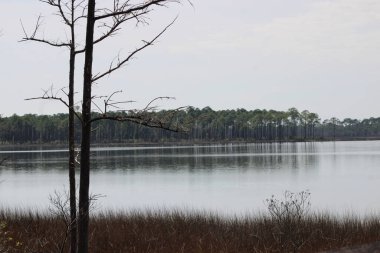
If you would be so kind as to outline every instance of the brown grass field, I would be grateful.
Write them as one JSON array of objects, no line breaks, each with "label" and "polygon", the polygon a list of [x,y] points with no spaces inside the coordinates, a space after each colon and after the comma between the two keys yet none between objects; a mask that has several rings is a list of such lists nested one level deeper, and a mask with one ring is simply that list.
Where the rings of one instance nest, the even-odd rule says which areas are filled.
[{"label": "brown grass field", "polygon": [[[260,214],[255,217],[235,218],[227,218],[205,213],[187,213],[179,211],[153,211],[149,212],[109,213],[97,214],[91,218],[90,231],[90,253],[125,253],[129,252],[144,253],[175,253],[184,252],[193,253],[234,252],[238,253],[253,252],[317,252],[373,242],[380,240],[380,219],[374,216],[370,218],[361,219],[351,216],[337,218],[331,215],[323,214],[310,214],[300,217],[294,215],[278,217],[271,215]],[[0,252],[53,253],[68,252],[68,244],[65,240],[66,228],[64,216],[16,211],[0,211]]]}]

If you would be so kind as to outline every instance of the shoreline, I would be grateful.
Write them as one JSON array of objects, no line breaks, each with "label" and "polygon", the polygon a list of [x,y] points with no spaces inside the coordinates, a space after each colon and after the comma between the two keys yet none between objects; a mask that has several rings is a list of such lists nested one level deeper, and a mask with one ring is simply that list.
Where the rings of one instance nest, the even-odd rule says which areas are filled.
[{"label": "shoreline", "polygon": [[[296,143],[302,143],[325,142],[338,142],[361,141],[379,141],[380,137],[374,137],[372,138],[337,138],[333,139],[299,140],[234,140],[212,141],[185,141],[177,142],[179,141],[151,142],[114,142],[92,143],[90,146],[94,148],[99,147],[157,147],[164,146],[162,147],[179,146],[187,146],[210,145],[226,145],[233,144],[231,145],[248,144],[273,144]],[[24,147],[58,147],[63,148],[67,147],[68,143],[59,143],[53,142],[51,143],[0,143],[0,148],[13,147],[20,145]],[[76,146],[79,147],[81,143],[77,143]]]}]

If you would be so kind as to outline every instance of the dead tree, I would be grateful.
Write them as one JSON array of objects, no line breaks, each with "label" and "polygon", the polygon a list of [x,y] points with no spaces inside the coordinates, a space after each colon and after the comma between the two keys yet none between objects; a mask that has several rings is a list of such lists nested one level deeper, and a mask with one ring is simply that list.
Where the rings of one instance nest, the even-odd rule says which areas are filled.
[{"label": "dead tree", "polygon": [[[80,159],[80,168],[79,210],[77,220],[78,227],[78,253],[88,253],[88,247],[89,194],[90,174],[90,146],[91,126],[92,122],[103,119],[121,121],[129,121],[142,125],[155,128],[166,129],[172,131],[182,131],[178,124],[174,119],[175,112],[181,108],[170,111],[169,110],[164,118],[158,118],[150,112],[155,108],[151,105],[160,97],[153,100],[144,108],[140,110],[123,110],[116,114],[109,114],[108,109],[115,106],[120,103],[112,101],[113,94],[104,100],[104,109],[100,117],[92,118],[91,113],[91,106],[95,98],[92,94],[92,84],[96,82],[124,66],[135,55],[139,52],[150,46],[172,25],[174,21],[167,26],[158,34],[149,41],[143,41],[143,44],[130,53],[127,57],[120,59],[109,67],[106,71],[97,75],[93,76],[92,72],[92,68],[94,44],[98,43],[113,35],[120,29],[122,24],[130,20],[134,20],[138,23],[145,22],[144,17],[152,10],[151,7],[164,5],[171,2],[179,2],[179,0],[151,0],[133,4],[128,0],[123,1],[117,0],[113,0],[113,4],[112,8],[104,8],[96,9],[96,0],[73,0],[66,2],[59,0],[39,0],[54,7],[58,8],[58,13],[62,18],[65,24],[70,27],[71,35],[71,39],[68,43],[63,42],[46,40],[45,38],[36,38],[40,24],[40,17],[34,31],[30,36],[26,32],[23,41],[34,41],[44,43],[56,47],[68,47],[70,51],[69,93],[64,93],[69,97],[69,102],[60,96],[51,89],[44,92],[43,96],[31,99],[42,99],[57,100],[65,104],[69,109],[73,120],[75,115],[80,119],[82,130],[82,135]],[[80,53],[85,53],[82,110],[81,114],[74,112],[74,101],[70,99],[73,98],[74,88],[74,80],[75,56]],[[77,49],[75,42],[75,26],[76,22],[84,17],[87,21],[85,45],[83,49]],[[102,23],[101,27],[108,29],[98,38],[94,38],[95,28],[95,23],[100,20]],[[79,16],[75,15],[77,8],[81,8],[82,12]],[[74,233],[70,238],[75,238]]]},{"label": "dead tree", "polygon": [[[162,6],[171,2],[179,2],[179,0],[150,0],[137,3],[126,0],[122,1],[118,0],[114,0],[112,8],[96,9],[96,0],[87,0],[87,17],[85,55],[83,87],[82,114],[82,135],[80,164],[81,168],[80,175],[78,229],[78,253],[88,253],[88,245],[89,205],[90,166],[91,123],[97,120],[104,119],[123,121],[131,121],[145,126],[162,128],[175,131],[179,129],[174,128],[167,122],[163,122],[159,119],[150,118],[151,115],[145,111],[129,111],[119,116],[112,116],[108,115],[106,109],[101,117],[97,118],[92,118],[91,111],[91,106],[93,102],[92,87],[93,83],[121,68],[136,54],[147,47],[152,45],[167,29],[172,23],[163,29],[159,34],[149,41],[143,41],[143,45],[136,49],[126,57],[113,64],[104,72],[94,76],[92,71],[94,44],[95,23],[99,21],[103,23],[109,22],[109,31],[120,29],[120,25],[129,20],[134,20],[138,22],[142,19],[151,11],[153,6]],[[102,40],[108,38],[109,34],[104,34]]]},{"label": "dead tree", "polygon": [[[66,93],[68,99],[68,103],[65,102],[69,110],[69,134],[68,138],[69,146],[69,179],[70,211],[70,243],[71,253],[75,253],[77,246],[77,212],[76,208],[77,204],[76,200],[75,165],[75,136],[74,119],[75,115],[74,106],[74,89],[75,67],[76,55],[84,51],[83,49],[79,50],[77,49],[76,40],[76,23],[85,18],[84,14],[87,7],[84,4],[84,0],[40,0],[40,1],[49,5],[57,10],[57,13],[63,22],[69,29],[70,33],[70,37],[69,41],[63,42],[50,40],[43,37],[38,37],[38,33],[41,23],[41,15],[38,19],[34,31],[29,35],[23,27],[24,37],[21,41],[33,41],[60,48],[65,47],[69,49],[69,72],[68,93]],[[46,91],[42,98],[47,99],[53,99],[58,97],[50,96],[46,97]],[[64,102],[63,98],[58,100]]]}]

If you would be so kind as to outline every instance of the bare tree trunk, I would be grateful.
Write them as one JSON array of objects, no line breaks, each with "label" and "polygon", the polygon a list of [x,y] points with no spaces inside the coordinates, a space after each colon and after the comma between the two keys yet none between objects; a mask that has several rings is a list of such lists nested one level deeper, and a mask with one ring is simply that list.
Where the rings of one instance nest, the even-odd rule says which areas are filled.
[{"label": "bare tree trunk", "polygon": [[91,101],[92,97],[91,93],[92,79],[93,44],[95,17],[95,0],[88,0],[88,10],[87,21],[86,36],[85,57],[84,74],[83,93],[82,116],[83,121],[82,128],[81,153],[80,164],[81,169],[80,172],[79,206],[78,233],[78,253],[88,253],[88,240],[89,236],[88,232],[89,218],[89,196],[90,174],[90,147],[91,125]]},{"label": "bare tree trunk", "polygon": [[76,196],[75,161],[75,126],[74,95],[75,69],[76,53],[75,49],[76,45],[75,34],[75,0],[71,0],[71,21],[70,28],[71,34],[70,49],[69,72],[69,91],[68,95],[69,105],[69,184],[70,192],[69,190],[70,204],[70,253],[77,253],[77,211],[76,204],[77,206]]},{"label": "bare tree trunk", "polygon": [[70,253],[76,253],[77,247],[77,236],[76,199],[76,191],[75,168],[75,127],[74,120],[75,116],[74,111],[74,86],[75,64],[75,56],[76,58],[75,49],[75,42],[74,27],[73,25],[71,30],[72,36],[72,45],[70,49],[70,59],[69,82],[69,92],[68,96],[69,100],[69,169],[70,207]]},{"label": "bare tree trunk", "polygon": [[[58,9],[58,14],[62,19],[65,25],[69,26],[71,35],[71,40],[67,42],[53,41],[43,38],[38,38],[37,33],[41,24],[41,15],[37,20],[34,32],[30,36],[24,31],[25,36],[22,41],[34,41],[58,48],[63,47],[67,47],[70,49],[69,70],[69,90],[68,94],[64,93],[68,96],[68,103],[60,97],[53,93],[49,94],[47,92],[41,97],[28,99],[28,100],[37,99],[45,99],[58,100],[68,107],[69,111],[69,134],[68,138],[69,144],[69,188],[70,210],[70,241],[71,253],[76,253],[77,245],[77,222],[76,191],[75,168],[75,128],[74,119],[75,115],[74,106],[74,88],[75,66],[76,54],[82,52],[76,51],[75,32],[75,26],[80,17],[75,17],[76,9],[80,7],[82,3],[79,3],[75,0],[71,0],[66,2],[59,0],[48,0],[43,2],[53,7]],[[41,127],[40,136],[40,142],[42,139],[42,132]],[[68,8],[68,12],[63,10]]]}]

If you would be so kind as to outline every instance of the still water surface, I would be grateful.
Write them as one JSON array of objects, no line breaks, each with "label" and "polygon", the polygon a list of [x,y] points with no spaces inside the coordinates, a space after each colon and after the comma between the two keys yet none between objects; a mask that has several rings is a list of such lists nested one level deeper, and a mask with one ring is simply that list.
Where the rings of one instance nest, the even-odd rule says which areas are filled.
[{"label": "still water surface", "polygon": [[[193,146],[169,147],[126,147],[92,148],[91,193],[105,195],[96,202],[99,210],[109,209],[180,208],[213,211],[225,214],[240,214],[265,209],[265,199],[273,194],[280,197],[285,190],[295,191],[310,190],[312,207],[317,210],[328,210],[335,213],[354,212],[365,214],[380,211],[380,141],[365,141],[359,142],[289,143]],[[5,166],[0,167],[0,205],[8,207],[21,207],[45,209],[49,204],[48,196],[55,191],[63,191],[68,188],[67,158],[68,154],[67,150],[18,147],[1,147],[0,158],[9,156],[11,158]]]}]

